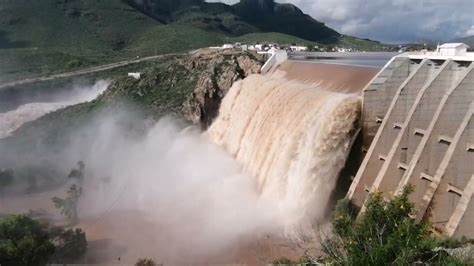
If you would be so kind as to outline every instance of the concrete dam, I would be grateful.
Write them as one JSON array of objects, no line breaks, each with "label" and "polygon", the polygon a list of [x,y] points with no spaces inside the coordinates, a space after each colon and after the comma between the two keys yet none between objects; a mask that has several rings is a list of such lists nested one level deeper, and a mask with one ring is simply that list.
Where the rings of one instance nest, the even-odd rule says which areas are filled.
[{"label": "concrete dam", "polygon": [[[396,55],[377,73],[365,67],[344,66],[344,70],[337,72],[342,66],[301,61],[289,60],[283,55],[274,58],[274,65],[264,67],[265,72],[273,76],[277,75],[309,84],[326,81],[325,76],[332,75],[331,82],[323,86],[330,90],[347,93],[361,93],[362,105],[359,140],[360,144],[353,146],[356,156],[349,157],[348,161],[362,161],[357,171],[353,173],[352,182],[346,197],[362,212],[370,192],[381,191],[388,200],[399,192],[407,185],[412,185],[414,189],[409,198],[415,205],[417,220],[429,220],[433,226],[433,233],[441,235],[474,237],[474,231],[471,227],[474,222],[474,204],[471,200],[474,192],[474,130],[472,118],[474,110],[474,53],[466,53],[466,47],[459,44],[448,44],[434,52],[413,52]],[[295,58],[300,60],[309,55],[305,54]]]},{"label": "concrete dam", "polygon": [[472,118],[474,110],[474,85],[473,56],[468,54],[459,55],[443,55],[439,53],[409,53],[394,57],[363,90],[362,133],[362,151],[365,157],[347,195],[356,206],[363,207],[370,191],[382,191],[388,197],[397,193],[408,184],[413,185],[414,191],[409,197],[415,205],[417,219],[427,219],[433,224],[434,230],[438,234],[474,237],[474,231],[471,226],[474,222],[474,204],[471,200],[474,190],[474,128]]}]

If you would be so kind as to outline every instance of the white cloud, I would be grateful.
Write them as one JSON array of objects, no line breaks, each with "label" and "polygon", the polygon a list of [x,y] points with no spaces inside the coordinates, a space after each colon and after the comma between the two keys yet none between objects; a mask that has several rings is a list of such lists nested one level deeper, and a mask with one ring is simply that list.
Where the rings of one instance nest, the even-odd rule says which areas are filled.
[{"label": "white cloud", "polygon": [[472,26],[461,35],[465,36],[470,36],[474,35],[474,25],[473,24]]},{"label": "white cloud", "polygon": [[[389,42],[405,42],[430,39],[435,40],[448,40],[456,37],[474,34],[474,0],[349,0],[280,0],[279,2],[286,2],[295,4],[306,13],[334,28],[342,33]],[[225,0],[220,2],[232,3],[239,2],[235,0]]]}]

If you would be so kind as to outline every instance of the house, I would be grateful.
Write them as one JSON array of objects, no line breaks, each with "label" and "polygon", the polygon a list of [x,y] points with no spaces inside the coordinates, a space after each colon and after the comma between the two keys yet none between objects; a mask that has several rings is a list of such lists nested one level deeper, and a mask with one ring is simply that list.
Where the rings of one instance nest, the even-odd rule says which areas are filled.
[{"label": "house", "polygon": [[222,49],[233,49],[234,47],[234,45],[230,44],[223,44],[222,47]]},{"label": "house", "polygon": [[437,47],[437,53],[442,56],[462,56],[466,55],[469,46],[463,43],[446,43]]},{"label": "house", "polygon": [[128,77],[131,77],[138,80],[141,78],[141,73],[136,72],[138,73],[130,72],[132,73],[128,73]]},{"label": "house", "polygon": [[352,52],[352,48],[337,47],[336,46],[337,52],[344,52],[342,53],[348,52]]},{"label": "house", "polygon": [[291,51],[296,52],[303,52],[308,50],[308,47],[306,46],[290,46]]}]

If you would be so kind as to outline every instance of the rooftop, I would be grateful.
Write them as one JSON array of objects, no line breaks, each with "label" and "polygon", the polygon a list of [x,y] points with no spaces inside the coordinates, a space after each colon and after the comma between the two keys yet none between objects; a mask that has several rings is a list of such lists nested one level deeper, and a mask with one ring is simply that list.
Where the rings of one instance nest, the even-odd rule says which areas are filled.
[{"label": "rooftop", "polygon": [[456,48],[462,46],[467,47],[465,48],[469,48],[469,46],[463,43],[445,43],[438,47],[443,48]]}]

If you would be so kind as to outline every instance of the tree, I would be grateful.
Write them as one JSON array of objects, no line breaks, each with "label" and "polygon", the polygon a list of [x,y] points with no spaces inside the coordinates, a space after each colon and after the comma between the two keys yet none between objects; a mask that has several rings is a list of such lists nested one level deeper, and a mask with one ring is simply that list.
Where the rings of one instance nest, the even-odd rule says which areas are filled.
[{"label": "tree", "polygon": [[13,183],[15,175],[13,170],[9,169],[0,169],[0,191],[4,188],[11,185]]},{"label": "tree", "polygon": [[63,227],[52,227],[49,231],[49,235],[51,242],[56,246],[56,250],[52,258],[53,262],[64,263],[73,263],[79,259],[83,257],[87,250],[87,241],[85,232],[78,228],[65,230]]},{"label": "tree", "polygon": [[139,259],[135,265],[136,266],[156,266],[159,264],[157,264],[151,259]]},{"label": "tree", "polygon": [[77,223],[78,219],[77,204],[79,199],[82,194],[82,187],[76,186],[78,185],[73,184],[70,188],[67,193],[68,195],[67,197],[63,199],[58,197],[53,197],[52,200],[54,203],[56,208],[60,209],[61,210],[61,214],[65,215],[72,223]]},{"label": "tree", "polygon": [[85,233],[80,229],[66,229],[56,226],[50,227],[46,224],[33,219],[24,215],[11,215],[0,219],[0,265],[44,265],[47,263],[74,263],[84,255],[87,250],[87,242]]},{"label": "tree", "polygon": [[82,181],[84,177],[85,164],[83,161],[79,161],[78,163],[77,161],[78,169],[72,169],[68,176],[68,178],[74,178],[79,180],[79,182],[83,182]]},{"label": "tree", "polygon": [[0,220],[0,265],[45,265],[50,256],[54,253],[55,249],[54,245],[50,241],[47,226],[24,215],[13,215]]}]

